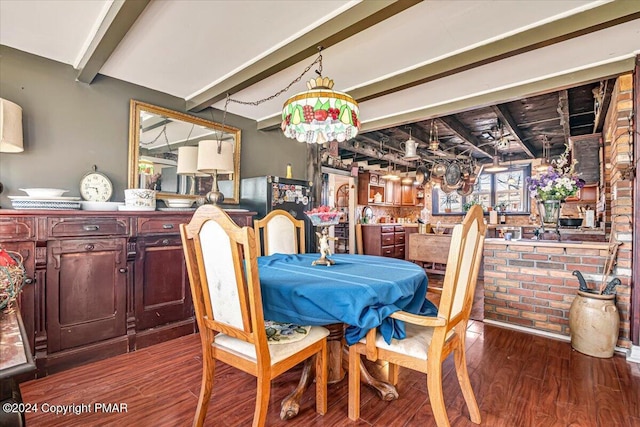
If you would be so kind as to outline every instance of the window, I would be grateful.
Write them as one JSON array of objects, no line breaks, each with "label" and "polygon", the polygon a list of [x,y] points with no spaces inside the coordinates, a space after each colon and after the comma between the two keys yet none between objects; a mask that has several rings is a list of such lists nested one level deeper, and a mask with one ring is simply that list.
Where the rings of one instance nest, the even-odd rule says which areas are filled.
[{"label": "window", "polygon": [[507,212],[528,212],[529,208],[528,197],[528,192],[525,185],[526,179],[530,174],[530,165],[525,168],[512,168],[504,172],[490,173],[482,173],[477,180],[471,195],[465,197],[461,196],[455,191],[449,194],[444,193],[439,187],[435,187],[432,194],[433,200],[433,214],[449,212],[461,213],[465,204],[474,202],[482,205],[485,211],[487,207],[504,206]]}]

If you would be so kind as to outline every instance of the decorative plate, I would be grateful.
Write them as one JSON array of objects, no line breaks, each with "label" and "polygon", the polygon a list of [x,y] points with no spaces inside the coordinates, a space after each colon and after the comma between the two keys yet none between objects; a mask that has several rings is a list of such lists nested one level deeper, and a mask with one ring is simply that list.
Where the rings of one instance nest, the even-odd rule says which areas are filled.
[{"label": "decorative plate", "polygon": [[53,197],[44,197],[22,196],[7,196],[9,199],[19,201],[28,201],[41,202],[50,201],[54,202],[69,201],[78,201],[82,198],[78,197],[67,196]]},{"label": "decorative plate", "polygon": [[80,209],[81,205],[79,201],[65,201],[31,200],[12,200],[12,205],[14,209],[30,209],[53,210],[76,210]]},{"label": "decorative plate", "polygon": [[159,211],[176,212],[191,212],[196,210],[196,208],[194,207],[165,207],[161,208],[158,208]]}]

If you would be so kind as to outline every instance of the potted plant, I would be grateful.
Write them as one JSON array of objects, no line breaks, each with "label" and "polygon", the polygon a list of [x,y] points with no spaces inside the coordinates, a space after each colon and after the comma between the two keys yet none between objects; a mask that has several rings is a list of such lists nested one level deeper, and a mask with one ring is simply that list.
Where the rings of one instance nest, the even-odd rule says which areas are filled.
[{"label": "potted plant", "polygon": [[480,205],[483,209],[484,211],[484,207],[481,203],[474,199],[465,203],[463,206],[463,212],[467,212],[473,205]]}]

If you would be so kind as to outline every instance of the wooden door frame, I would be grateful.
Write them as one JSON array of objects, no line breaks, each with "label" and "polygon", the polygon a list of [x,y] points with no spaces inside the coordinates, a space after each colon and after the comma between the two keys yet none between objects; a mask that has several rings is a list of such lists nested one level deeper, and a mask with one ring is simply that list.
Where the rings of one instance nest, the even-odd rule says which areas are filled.
[{"label": "wooden door frame", "polygon": [[[633,231],[632,266],[631,291],[630,329],[632,344],[635,346],[640,346],[640,231],[640,179],[638,179],[638,170],[636,169],[633,175],[633,220],[634,224]],[[636,167],[640,164],[638,160],[640,159],[640,144],[638,140],[640,133],[638,130],[640,103],[640,54],[636,58],[633,76],[633,126],[632,130],[634,150],[634,156],[633,160]]]}]

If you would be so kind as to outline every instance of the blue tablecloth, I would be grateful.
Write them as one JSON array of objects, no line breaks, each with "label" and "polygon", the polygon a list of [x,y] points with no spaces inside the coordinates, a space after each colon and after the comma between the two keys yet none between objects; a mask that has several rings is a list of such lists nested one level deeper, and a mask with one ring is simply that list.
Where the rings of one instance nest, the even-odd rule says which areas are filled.
[{"label": "blue tablecloth", "polygon": [[362,255],[335,254],[331,257],[336,263],[331,266],[312,266],[311,262],[319,258],[319,254],[308,254],[292,255],[277,254],[258,258],[258,262],[265,319],[283,322],[291,322],[303,325],[325,325],[342,322],[349,325],[344,336],[349,345],[360,340],[370,328],[379,327],[384,337],[389,343],[392,337],[399,339],[405,338],[404,323],[387,317],[392,313],[401,310],[434,317],[437,313],[435,305],[426,299],[427,277],[423,269],[413,263],[392,258]]}]

